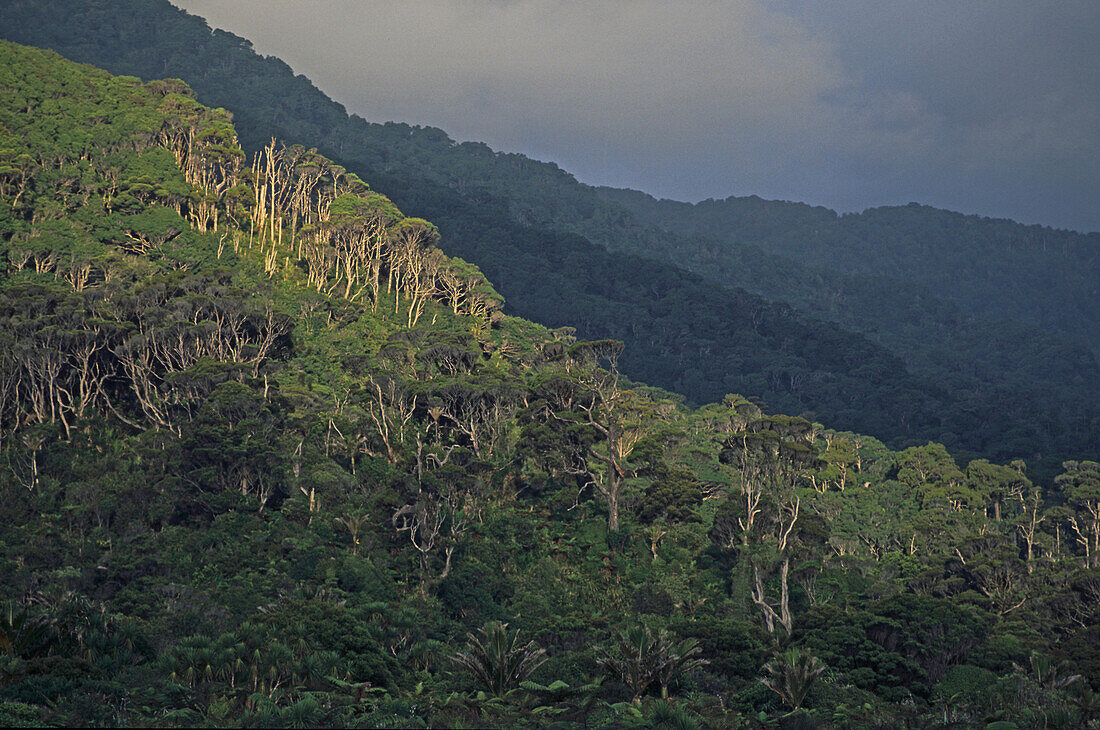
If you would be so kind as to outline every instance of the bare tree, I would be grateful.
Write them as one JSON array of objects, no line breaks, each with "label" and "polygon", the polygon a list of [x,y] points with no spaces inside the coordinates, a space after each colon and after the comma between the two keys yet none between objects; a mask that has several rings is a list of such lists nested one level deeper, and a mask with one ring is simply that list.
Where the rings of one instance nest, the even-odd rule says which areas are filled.
[{"label": "bare tree", "polygon": [[415,398],[403,388],[394,377],[371,376],[366,386],[364,407],[367,415],[384,447],[386,459],[392,464],[396,464],[400,457],[399,446],[404,444],[407,437],[416,402]]},{"label": "bare tree", "polygon": [[575,399],[575,412],[581,414],[581,422],[598,432],[603,439],[587,448],[586,461],[598,492],[605,500],[608,510],[608,529],[613,532],[619,530],[619,512],[625,480],[635,474],[627,462],[638,443],[652,431],[653,421],[644,417],[646,408],[633,392],[621,387],[617,363],[623,347],[621,342],[614,341],[580,342],[571,349],[570,360],[577,364],[576,374],[585,396]]}]

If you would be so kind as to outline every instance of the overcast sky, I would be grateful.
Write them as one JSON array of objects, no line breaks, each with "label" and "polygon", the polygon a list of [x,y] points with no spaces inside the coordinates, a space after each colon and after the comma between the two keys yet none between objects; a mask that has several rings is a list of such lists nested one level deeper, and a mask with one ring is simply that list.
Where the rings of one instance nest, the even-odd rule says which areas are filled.
[{"label": "overcast sky", "polygon": [[1095,0],[583,0],[172,0],[175,4],[253,42],[258,53],[278,56],[350,110],[372,121],[399,121],[440,127],[457,140],[481,140],[494,148],[555,162],[584,182],[636,188],[660,197],[692,201],[736,195],[803,201],[845,211],[916,201],[944,208],[1089,231],[1100,231],[1100,3]]}]

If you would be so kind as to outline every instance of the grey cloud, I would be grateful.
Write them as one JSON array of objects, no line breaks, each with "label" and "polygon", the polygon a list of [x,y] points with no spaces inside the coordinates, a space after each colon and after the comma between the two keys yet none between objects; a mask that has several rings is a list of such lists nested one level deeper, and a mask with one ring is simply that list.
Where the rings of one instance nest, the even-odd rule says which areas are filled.
[{"label": "grey cloud", "polygon": [[632,186],[662,196],[691,199],[749,193],[823,204],[845,210],[914,200],[959,210],[1093,230],[1100,229],[1100,97],[1096,4],[1069,0],[1057,3],[996,2],[888,3],[860,0],[830,2],[743,0],[591,0],[582,3],[569,0],[374,0],[180,0],[177,4],[253,41],[259,52],[278,55],[350,109],[374,121],[396,120],[442,127],[455,138],[485,141],[495,148],[554,161],[586,182]]}]

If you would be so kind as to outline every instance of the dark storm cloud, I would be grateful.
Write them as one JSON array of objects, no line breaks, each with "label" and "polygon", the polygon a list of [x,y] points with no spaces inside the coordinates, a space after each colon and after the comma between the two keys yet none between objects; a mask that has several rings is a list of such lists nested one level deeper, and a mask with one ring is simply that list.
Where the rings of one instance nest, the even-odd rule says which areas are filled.
[{"label": "dark storm cloud", "polygon": [[[1097,208],[1100,185],[1100,42],[1100,5],[1093,2],[1032,3],[1020,2],[885,3],[850,0],[823,8],[817,3],[789,2],[785,8],[828,37],[853,86],[831,101],[875,113],[888,98],[906,99],[912,110],[900,118],[932,144],[925,149],[900,147],[894,155],[918,198],[941,205],[1097,230],[1100,225]],[[864,161],[866,175],[889,168],[873,157]],[[893,194],[904,195],[906,191],[897,185]]]},{"label": "dark storm cloud", "polygon": [[1100,229],[1100,43],[1096,2],[873,2],[866,0],[819,2],[604,0],[376,0],[181,0],[176,4],[253,41],[258,51],[281,57],[350,109],[373,121],[397,120],[442,127],[456,139],[485,141],[495,148],[554,161],[586,182],[633,187],[682,200],[750,194],[824,204],[844,210],[915,200],[953,209],[1091,230]]}]

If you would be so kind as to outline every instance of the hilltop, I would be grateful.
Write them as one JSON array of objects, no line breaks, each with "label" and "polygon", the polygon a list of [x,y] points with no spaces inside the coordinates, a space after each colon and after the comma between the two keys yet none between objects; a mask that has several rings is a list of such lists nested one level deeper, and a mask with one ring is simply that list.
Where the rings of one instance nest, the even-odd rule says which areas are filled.
[{"label": "hilltop", "polygon": [[888,727],[984,722],[992,711],[1006,724],[1087,723],[1100,673],[1097,611],[1100,463],[1067,460],[1049,489],[1030,479],[1027,463],[958,462],[941,443],[892,450],[876,438],[769,411],[736,393],[701,407],[622,375],[623,344],[508,316],[498,285],[473,264],[445,254],[446,240],[434,222],[408,215],[382,190],[310,147],[271,140],[254,154],[241,149],[230,113],[202,106],[182,81],[116,76],[45,51],[0,42],[0,543],[5,609],[0,617],[0,725],[496,727]]},{"label": "hilltop", "polygon": [[385,190],[404,211],[431,220],[443,231],[443,249],[480,266],[507,299],[507,311],[552,327],[573,326],[581,338],[616,338],[628,344],[620,364],[627,375],[679,393],[696,405],[739,391],[774,410],[796,413],[878,437],[896,449],[940,440],[965,458],[1026,459],[1047,483],[1059,471],[1060,461],[1100,450],[1100,370],[1096,357],[1096,237],[915,207],[842,216],[823,209],[748,199],[690,205],[646,200],[642,195],[589,188],[555,166],[472,143],[457,144],[439,129],[366,121],[351,114],[278,59],[255,54],[247,40],[210,27],[167,3],[70,0],[61,4],[23,1],[0,8],[0,20],[8,38],[54,48],[77,60],[148,79],[170,75],[185,79],[204,103],[230,109],[244,149],[254,154],[273,137],[312,147]]}]

